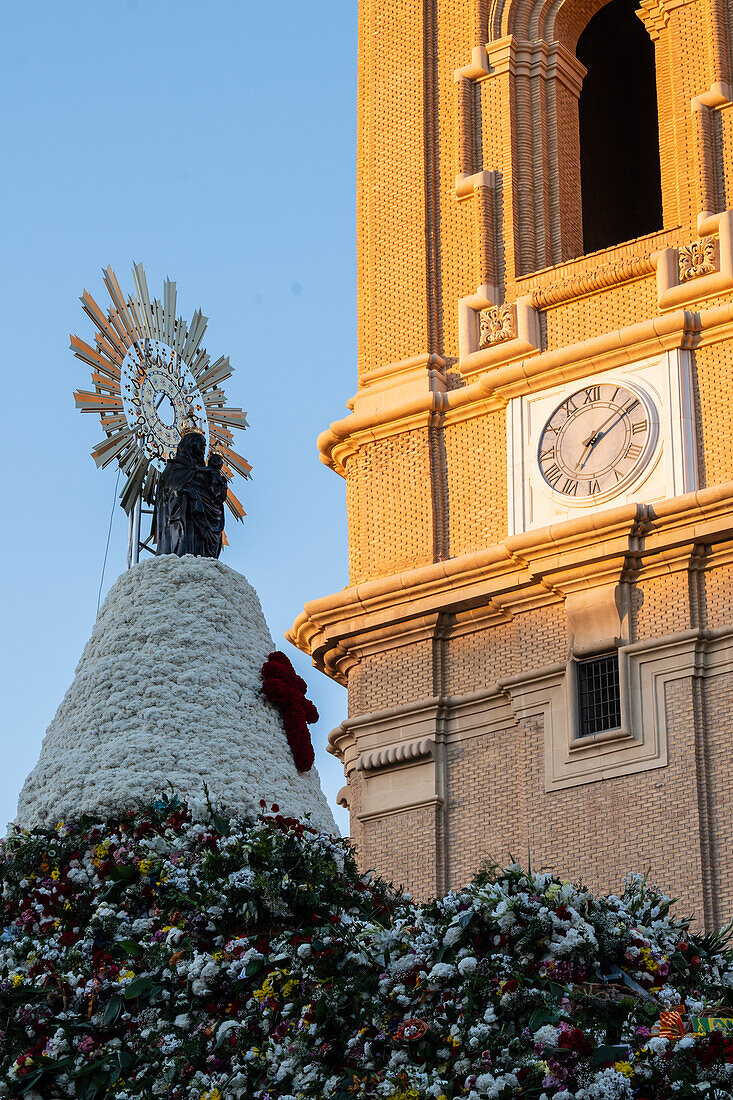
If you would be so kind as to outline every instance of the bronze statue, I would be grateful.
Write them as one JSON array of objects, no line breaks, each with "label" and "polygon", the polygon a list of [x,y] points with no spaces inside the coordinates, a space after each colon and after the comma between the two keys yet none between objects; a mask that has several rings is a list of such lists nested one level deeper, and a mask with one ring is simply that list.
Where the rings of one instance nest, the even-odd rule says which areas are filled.
[{"label": "bronze statue", "polygon": [[183,435],[173,458],[169,459],[158,483],[155,511],[155,525],[157,544],[157,555],[174,554],[181,556],[186,554],[218,558],[222,548],[224,524],[224,503],[227,493],[227,481],[222,472],[223,461],[221,455],[212,452],[207,465],[205,461],[206,447],[205,435],[197,431],[190,431]]}]

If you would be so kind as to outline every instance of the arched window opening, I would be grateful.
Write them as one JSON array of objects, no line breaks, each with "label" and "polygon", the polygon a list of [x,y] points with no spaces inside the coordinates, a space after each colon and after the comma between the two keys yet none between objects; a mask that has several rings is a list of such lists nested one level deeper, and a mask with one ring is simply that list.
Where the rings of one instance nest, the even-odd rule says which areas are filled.
[{"label": "arched window opening", "polygon": [[612,0],[593,16],[578,40],[577,57],[587,69],[579,101],[580,156],[584,253],[591,253],[663,228],[654,46],[645,28],[635,13],[639,0]]}]

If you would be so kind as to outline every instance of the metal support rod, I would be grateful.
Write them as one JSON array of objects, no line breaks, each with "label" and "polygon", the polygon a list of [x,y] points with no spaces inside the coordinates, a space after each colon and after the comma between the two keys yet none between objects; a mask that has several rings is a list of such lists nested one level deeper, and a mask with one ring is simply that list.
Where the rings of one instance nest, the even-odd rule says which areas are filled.
[{"label": "metal support rod", "polygon": [[142,497],[140,493],[137,497],[129,516],[128,533],[127,558],[127,564],[126,568],[129,569],[139,561],[140,535]]}]

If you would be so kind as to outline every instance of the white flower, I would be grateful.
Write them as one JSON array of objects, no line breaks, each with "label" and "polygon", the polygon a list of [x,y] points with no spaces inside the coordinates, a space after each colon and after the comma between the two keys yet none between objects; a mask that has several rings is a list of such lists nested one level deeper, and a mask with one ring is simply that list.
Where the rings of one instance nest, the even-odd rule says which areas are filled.
[{"label": "white flower", "polygon": [[460,924],[454,924],[448,928],[443,938],[443,944],[447,947],[452,946],[460,940],[464,931]]},{"label": "white flower", "polygon": [[533,1037],[535,1042],[541,1043],[546,1046],[557,1046],[560,1032],[558,1027],[548,1024],[541,1027],[535,1032]]},{"label": "white flower", "polygon": [[476,958],[472,956],[467,956],[459,961],[458,966],[458,970],[461,976],[465,976],[474,973],[477,967],[478,963]]},{"label": "white flower", "polygon": [[427,976],[429,981],[446,981],[456,975],[456,968],[451,963],[435,963]]}]

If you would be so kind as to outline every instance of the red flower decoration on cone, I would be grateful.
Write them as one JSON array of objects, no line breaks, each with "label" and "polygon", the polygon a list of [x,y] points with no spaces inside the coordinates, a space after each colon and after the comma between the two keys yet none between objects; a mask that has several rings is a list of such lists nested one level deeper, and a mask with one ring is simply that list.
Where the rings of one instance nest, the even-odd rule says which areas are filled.
[{"label": "red flower decoration on cone", "polygon": [[314,752],[308,725],[318,721],[318,711],[312,702],[306,698],[307,685],[303,679],[297,675],[288,657],[279,650],[269,655],[262,667],[262,694],[278,709],[283,722],[288,742],[297,770],[302,773],[310,770],[314,762]]}]

